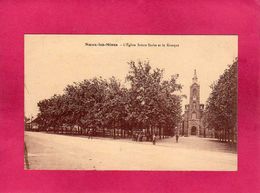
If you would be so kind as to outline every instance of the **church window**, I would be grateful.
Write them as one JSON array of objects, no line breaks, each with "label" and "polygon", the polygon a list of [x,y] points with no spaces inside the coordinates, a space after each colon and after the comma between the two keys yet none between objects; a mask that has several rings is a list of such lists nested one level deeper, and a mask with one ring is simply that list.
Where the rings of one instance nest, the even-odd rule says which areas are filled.
[{"label": "church window", "polygon": [[196,119],[196,113],[194,111],[192,114],[192,119]]},{"label": "church window", "polygon": [[197,90],[195,89],[193,89],[193,96],[197,96]]},{"label": "church window", "polygon": [[193,89],[192,95],[192,99],[195,100],[196,100],[197,94],[197,90],[195,89]]},{"label": "church window", "polygon": [[196,104],[197,103],[193,102],[193,109],[196,109]]}]

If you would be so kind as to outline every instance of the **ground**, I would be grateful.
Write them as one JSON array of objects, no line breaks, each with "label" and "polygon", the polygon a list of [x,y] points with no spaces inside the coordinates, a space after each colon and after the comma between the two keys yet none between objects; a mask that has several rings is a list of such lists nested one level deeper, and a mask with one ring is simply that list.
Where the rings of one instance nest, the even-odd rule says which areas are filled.
[{"label": "ground", "polygon": [[149,142],[137,142],[126,139],[97,138],[89,139],[87,137],[59,135],[36,132],[25,132],[25,143],[27,151],[27,156],[25,153],[25,160],[27,160],[27,166],[31,169],[84,170],[169,170],[173,171],[180,170],[193,171],[197,170],[212,171],[220,171],[224,170],[233,171],[237,171],[237,157],[236,150],[225,143],[221,143],[214,139],[194,137],[179,137],[179,143],[175,143],[175,138],[169,138],[157,141],[156,146]]}]

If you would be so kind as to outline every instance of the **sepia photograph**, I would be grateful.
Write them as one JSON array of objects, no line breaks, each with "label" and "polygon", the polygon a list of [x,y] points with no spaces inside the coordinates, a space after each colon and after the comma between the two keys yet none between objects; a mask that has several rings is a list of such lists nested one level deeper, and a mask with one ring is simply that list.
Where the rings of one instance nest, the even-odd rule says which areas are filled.
[{"label": "sepia photograph", "polygon": [[238,137],[237,111],[238,91],[238,35],[82,35],[24,34],[24,170],[50,170],[145,171],[238,171],[237,151]]}]

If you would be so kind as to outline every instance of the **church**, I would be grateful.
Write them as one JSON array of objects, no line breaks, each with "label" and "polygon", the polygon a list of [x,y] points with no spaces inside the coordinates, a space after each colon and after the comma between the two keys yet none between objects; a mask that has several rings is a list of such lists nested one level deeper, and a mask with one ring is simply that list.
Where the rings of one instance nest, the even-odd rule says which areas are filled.
[{"label": "church", "polygon": [[200,104],[200,86],[198,82],[198,78],[196,72],[196,70],[194,70],[194,75],[192,79],[192,83],[190,87],[189,104],[185,105],[185,111],[183,115],[183,118],[181,126],[182,127],[181,131],[182,135],[187,136],[187,137],[192,135],[195,136],[207,137],[209,134],[203,123],[204,113],[204,104]]}]

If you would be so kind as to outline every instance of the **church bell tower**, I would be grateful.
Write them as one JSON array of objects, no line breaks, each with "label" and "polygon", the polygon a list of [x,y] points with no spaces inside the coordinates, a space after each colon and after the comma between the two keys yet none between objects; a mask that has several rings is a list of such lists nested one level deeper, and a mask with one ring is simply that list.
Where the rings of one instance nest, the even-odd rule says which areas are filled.
[{"label": "church bell tower", "polygon": [[204,105],[202,104],[200,104],[200,86],[198,82],[198,78],[197,75],[196,70],[194,70],[194,74],[192,79],[192,83],[190,87],[189,105],[185,105],[185,110],[183,128],[184,126],[184,134],[187,136],[193,135],[198,136],[200,135],[200,131],[202,127],[201,120],[203,113]]}]

